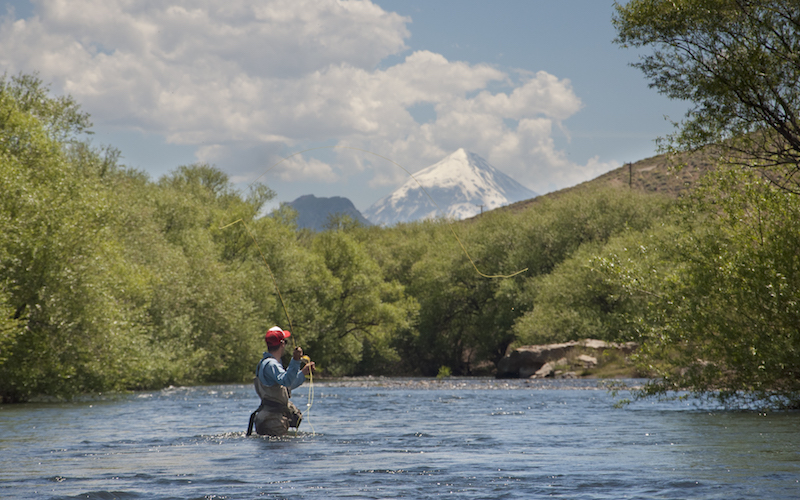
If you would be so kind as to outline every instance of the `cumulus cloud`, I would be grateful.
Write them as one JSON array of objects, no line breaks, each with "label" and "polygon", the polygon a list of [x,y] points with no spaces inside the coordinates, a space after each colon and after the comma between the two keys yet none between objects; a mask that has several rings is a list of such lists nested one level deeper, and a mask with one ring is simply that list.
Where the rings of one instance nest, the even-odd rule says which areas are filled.
[{"label": "cumulus cloud", "polygon": [[299,154],[275,165],[275,173],[281,180],[288,181],[294,180],[295,178],[312,179],[323,182],[334,182],[340,179],[334,171],[332,167],[327,163],[315,158],[305,158]]},{"label": "cumulus cloud", "polygon": [[[415,172],[463,146],[534,189],[544,190],[546,182],[557,183],[609,166],[594,159],[584,166],[572,165],[554,145],[553,131],[583,106],[568,81],[547,73],[506,72],[489,65],[451,61],[431,51],[406,52],[409,19],[384,10],[367,0],[272,0],[267,2],[199,0],[195,1],[54,0],[38,3],[34,16],[26,19],[3,18],[0,28],[0,64],[7,72],[37,72],[58,91],[69,93],[84,105],[97,125],[159,133],[173,144],[197,145],[197,160],[218,164],[237,179],[252,179],[281,158],[280,152],[312,143],[328,142],[377,152]],[[276,167],[275,174],[285,181],[309,179],[330,183],[374,166],[377,159],[341,148],[336,168],[327,162],[298,155]],[[402,182],[407,174],[400,169],[376,168],[373,186]],[[411,110],[419,106],[429,106],[436,116],[422,124],[415,119]],[[405,54],[405,58],[390,67],[378,67],[387,57]]]}]

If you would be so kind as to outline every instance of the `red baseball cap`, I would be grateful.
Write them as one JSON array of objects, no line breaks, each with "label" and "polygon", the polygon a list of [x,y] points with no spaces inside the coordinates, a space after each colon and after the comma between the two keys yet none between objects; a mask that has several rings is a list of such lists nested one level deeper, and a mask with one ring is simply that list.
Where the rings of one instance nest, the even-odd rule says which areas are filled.
[{"label": "red baseball cap", "polygon": [[277,346],[282,343],[282,341],[291,336],[290,332],[282,329],[278,326],[274,326],[267,331],[265,335],[265,339],[268,346]]}]

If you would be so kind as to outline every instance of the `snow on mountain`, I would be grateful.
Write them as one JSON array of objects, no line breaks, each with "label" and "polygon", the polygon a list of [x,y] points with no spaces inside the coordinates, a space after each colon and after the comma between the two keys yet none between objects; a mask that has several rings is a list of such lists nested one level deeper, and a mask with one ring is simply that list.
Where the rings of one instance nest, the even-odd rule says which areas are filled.
[{"label": "snow on mountain", "polygon": [[[442,160],[414,174],[412,178],[391,194],[377,202],[364,212],[364,216],[373,223],[386,226],[398,223],[438,217],[446,217],[461,220],[478,214],[483,210],[489,210],[505,205],[537,196],[535,192],[528,189],[486,162],[482,157],[461,148]],[[428,195],[436,201],[434,205]]]}]

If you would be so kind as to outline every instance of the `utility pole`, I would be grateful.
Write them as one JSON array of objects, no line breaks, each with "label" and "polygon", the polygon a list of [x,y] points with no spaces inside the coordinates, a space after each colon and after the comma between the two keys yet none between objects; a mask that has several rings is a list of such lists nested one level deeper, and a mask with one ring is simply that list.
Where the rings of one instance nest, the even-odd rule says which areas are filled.
[{"label": "utility pole", "polygon": [[630,162],[628,163],[629,167],[629,189],[632,189],[632,163]]}]

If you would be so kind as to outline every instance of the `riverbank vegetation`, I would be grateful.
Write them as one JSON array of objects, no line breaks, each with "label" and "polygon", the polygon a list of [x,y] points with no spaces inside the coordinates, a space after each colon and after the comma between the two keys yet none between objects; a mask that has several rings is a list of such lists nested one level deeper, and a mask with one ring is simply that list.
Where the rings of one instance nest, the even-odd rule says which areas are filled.
[{"label": "riverbank vegetation", "polygon": [[663,394],[678,387],[713,394],[728,402],[752,401],[772,406],[800,407],[800,263],[798,258],[800,173],[800,3],[784,0],[632,0],[624,5],[616,4],[614,20],[618,45],[648,50],[634,66],[641,70],[654,88],[667,97],[690,101],[693,106],[664,146],[671,153],[708,151],[722,168],[678,207],[680,233],[658,244],[661,254],[675,264],[658,286],[651,282],[644,285],[621,272],[621,283],[650,292],[655,299],[639,319],[646,326],[643,358],[653,365],[659,377],[639,395]]},{"label": "riverbank vegetation", "polygon": [[[793,172],[785,162],[768,171],[729,164],[720,153],[711,154],[715,168],[680,196],[649,192],[633,184],[591,183],[462,222],[426,221],[387,228],[362,226],[347,219],[331,220],[328,231],[297,230],[291,210],[283,208],[265,215],[264,207],[275,194],[263,184],[240,193],[221,170],[205,164],[179,166],[159,180],[124,165],[115,150],[92,145],[89,118],[70,97],[54,97],[36,76],[22,75],[0,80],[0,389],[3,402],[22,402],[34,396],[163,387],[167,385],[248,381],[263,348],[263,331],[275,324],[292,328],[293,338],[314,358],[324,375],[490,375],[496,362],[515,346],[592,338],[616,342],[639,341],[638,368],[656,377],[639,395],[657,395],[682,388],[718,395],[728,401],[755,400],[777,406],[798,406],[800,394],[800,202],[790,189]],[[483,278],[474,267],[487,274],[514,276],[506,278]],[[710,154],[696,144],[697,154]]]}]

